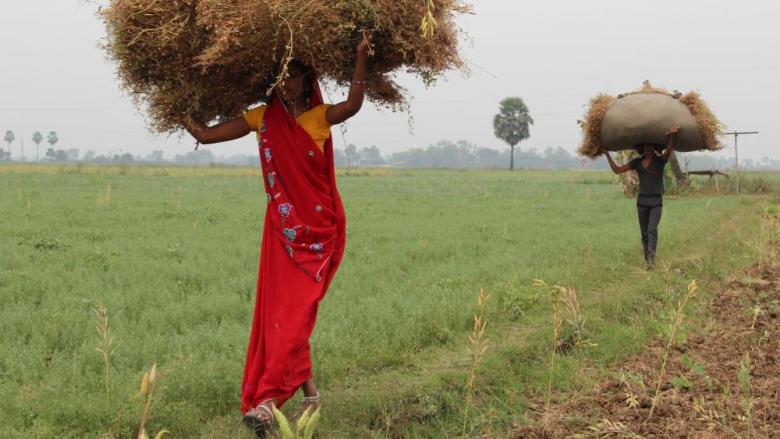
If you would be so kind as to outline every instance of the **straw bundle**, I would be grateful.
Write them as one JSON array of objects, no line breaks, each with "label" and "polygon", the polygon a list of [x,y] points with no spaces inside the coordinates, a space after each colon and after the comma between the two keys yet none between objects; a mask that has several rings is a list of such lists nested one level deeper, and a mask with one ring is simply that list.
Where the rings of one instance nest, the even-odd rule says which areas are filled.
[{"label": "straw bundle", "polygon": [[105,46],[110,58],[116,62],[120,79],[137,104],[146,107],[151,117],[151,129],[166,134],[178,130],[183,114],[204,121],[229,119],[264,98],[291,58],[296,58],[311,66],[324,78],[345,86],[351,81],[356,47],[365,32],[371,32],[375,56],[370,60],[367,93],[370,100],[395,109],[402,108],[406,101],[403,90],[394,82],[393,74],[403,70],[431,83],[448,69],[463,67],[458,52],[459,31],[453,20],[456,14],[469,12],[469,8],[457,0],[112,0],[101,13],[109,34]]},{"label": "straw bundle", "polygon": [[683,95],[677,92],[671,93],[664,89],[654,87],[646,82],[641,89],[617,97],[601,94],[591,99],[584,121],[580,122],[583,133],[583,142],[578,151],[581,155],[591,158],[599,157],[602,149],[614,151],[634,148],[638,144],[665,144],[665,132],[674,125],[681,127],[676,146],[678,151],[717,150],[722,148],[719,138],[723,132],[723,126],[697,92],[693,92]]}]

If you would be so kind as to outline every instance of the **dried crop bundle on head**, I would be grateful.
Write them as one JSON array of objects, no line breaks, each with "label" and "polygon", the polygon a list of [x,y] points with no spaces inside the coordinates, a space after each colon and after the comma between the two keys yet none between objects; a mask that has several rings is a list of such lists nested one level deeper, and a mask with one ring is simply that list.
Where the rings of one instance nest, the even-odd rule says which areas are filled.
[{"label": "dried crop bundle on head", "polygon": [[722,148],[719,138],[723,132],[723,126],[697,92],[693,92],[683,95],[678,92],[671,93],[664,89],[653,87],[647,81],[640,90],[614,97],[602,93],[591,100],[584,121],[580,122],[583,133],[583,141],[578,151],[581,155],[591,158],[599,157],[602,149],[613,151],[632,149],[639,144],[653,144],[666,145],[666,131],[673,126],[679,126],[681,130],[678,136],[676,149],[683,152],[701,150],[717,150]]},{"label": "dried crop bundle on head", "polygon": [[582,155],[592,158],[597,157],[600,153],[600,138],[602,121],[610,105],[614,102],[615,97],[605,94],[600,94],[590,100],[588,111],[587,111],[584,121],[580,121],[580,125],[583,131],[583,143],[577,151]]},{"label": "dried crop bundle on head", "polygon": [[459,30],[453,21],[456,14],[469,12],[469,7],[458,0],[113,0],[100,12],[109,32],[105,46],[118,68],[118,73],[126,90],[130,92],[137,104],[147,107],[151,118],[151,128],[164,134],[179,130],[181,119],[185,114],[202,121],[223,120],[239,115],[243,110],[266,97],[269,87],[284,76],[285,67],[291,58],[298,59],[311,66],[323,77],[342,85],[349,85],[354,65],[356,45],[370,32],[375,55],[369,63],[367,96],[377,104],[402,109],[406,101],[403,90],[393,81],[393,74],[402,70],[414,74],[429,84],[447,70],[463,67],[458,52]]}]

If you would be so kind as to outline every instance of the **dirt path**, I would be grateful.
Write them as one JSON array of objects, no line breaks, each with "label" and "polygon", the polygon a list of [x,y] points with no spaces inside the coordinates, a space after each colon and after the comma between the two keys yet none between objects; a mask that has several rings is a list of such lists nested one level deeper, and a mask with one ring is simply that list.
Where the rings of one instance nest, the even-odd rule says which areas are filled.
[{"label": "dirt path", "polygon": [[652,417],[648,419],[667,341],[657,339],[640,355],[631,357],[612,371],[613,379],[601,383],[585,394],[557,395],[544,427],[544,401],[537,401],[538,411],[531,415],[531,426],[515,425],[511,436],[515,438],[558,438],[569,437],[592,438],[754,438],[780,438],[780,265],[772,268],[755,266],[739,273],[713,296],[706,321],[697,328],[698,322],[686,322],[689,330],[686,338],[671,350],[659,397]]}]

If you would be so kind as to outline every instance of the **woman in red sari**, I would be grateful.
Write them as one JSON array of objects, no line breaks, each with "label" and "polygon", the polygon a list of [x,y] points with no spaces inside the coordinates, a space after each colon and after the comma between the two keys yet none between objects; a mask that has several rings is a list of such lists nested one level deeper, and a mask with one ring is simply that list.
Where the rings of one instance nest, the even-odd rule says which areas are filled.
[{"label": "woman in red sari", "polygon": [[345,243],[345,215],[335,182],[333,149],[330,127],[354,116],[361,108],[364,97],[366,68],[369,46],[367,40],[358,44],[355,69],[347,100],[334,105],[324,105],[315,73],[301,62],[291,61],[286,80],[274,89],[269,104],[249,111],[242,117],[211,127],[189,121],[185,124],[188,131],[201,143],[208,144],[237,139],[256,130],[268,205],[263,232],[256,302],[242,386],[242,410],[245,424],[262,437],[275,423],[271,405],[280,407],[300,388],[305,395],[296,413],[319,406],[320,400],[311,365],[309,340],[314,327],[319,303],[325,295],[341,261]]}]

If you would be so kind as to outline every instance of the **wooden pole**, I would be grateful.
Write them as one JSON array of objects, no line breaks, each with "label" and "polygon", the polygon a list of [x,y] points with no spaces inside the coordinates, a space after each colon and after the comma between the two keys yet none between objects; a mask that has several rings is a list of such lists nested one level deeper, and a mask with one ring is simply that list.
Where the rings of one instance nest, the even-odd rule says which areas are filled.
[{"label": "wooden pole", "polygon": [[736,192],[739,193],[740,191],[740,182],[739,178],[740,176],[739,167],[738,144],[738,135],[746,135],[759,134],[759,131],[744,132],[734,131],[732,132],[727,132],[723,134],[728,135],[733,135],[734,137],[735,156],[736,176]]},{"label": "wooden pole", "polygon": [[738,139],[739,133],[734,132],[735,155],[736,178],[736,193],[739,194],[740,192],[740,174],[739,167],[738,144]]}]

